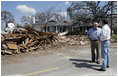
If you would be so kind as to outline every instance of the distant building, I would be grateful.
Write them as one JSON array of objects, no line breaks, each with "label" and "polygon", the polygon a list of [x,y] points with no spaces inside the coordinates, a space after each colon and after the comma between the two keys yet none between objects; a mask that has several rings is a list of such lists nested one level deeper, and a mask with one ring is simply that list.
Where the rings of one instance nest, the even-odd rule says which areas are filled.
[{"label": "distant building", "polygon": [[93,24],[86,25],[82,25],[76,24],[74,25],[73,23],[73,30],[75,28],[82,32],[82,34],[86,34],[89,29],[93,27]]},{"label": "distant building", "polygon": [[[87,25],[84,25],[74,24],[71,22],[66,21],[58,22],[54,20],[50,20],[47,25],[45,29],[42,31],[46,32],[52,32],[59,33],[64,32],[68,32],[74,29],[75,28],[82,32],[82,34],[86,34],[89,29],[93,27],[93,24],[92,23]],[[41,31],[42,28],[44,27],[45,23],[44,21],[37,21],[36,22],[35,17],[33,17],[33,25],[32,23],[33,28],[39,31]],[[112,16],[114,17],[112,18],[116,18],[116,21],[114,22],[113,23],[113,33],[117,33],[117,18],[117,14]],[[111,27],[111,22],[110,20],[108,25]],[[100,22],[99,27],[103,28],[102,27],[101,25],[102,25]]]},{"label": "distant building", "polygon": [[[44,32],[53,32],[58,33],[63,32],[67,32],[71,30],[72,30],[72,23],[70,22],[65,21],[61,22],[53,21],[55,20],[50,20],[46,26],[46,29],[45,27]],[[42,29],[45,24],[45,22],[36,22],[38,23],[33,23],[33,28],[39,31]]]}]

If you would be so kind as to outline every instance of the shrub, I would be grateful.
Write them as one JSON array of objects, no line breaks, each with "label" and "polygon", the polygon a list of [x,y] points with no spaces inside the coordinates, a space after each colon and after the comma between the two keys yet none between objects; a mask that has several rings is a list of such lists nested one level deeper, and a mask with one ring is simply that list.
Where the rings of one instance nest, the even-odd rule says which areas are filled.
[{"label": "shrub", "polygon": [[79,35],[77,34],[82,35],[82,32],[80,31],[76,28],[75,27],[73,31],[70,31],[66,34],[69,35]]},{"label": "shrub", "polygon": [[117,34],[114,34],[113,37],[114,40],[117,41]]}]

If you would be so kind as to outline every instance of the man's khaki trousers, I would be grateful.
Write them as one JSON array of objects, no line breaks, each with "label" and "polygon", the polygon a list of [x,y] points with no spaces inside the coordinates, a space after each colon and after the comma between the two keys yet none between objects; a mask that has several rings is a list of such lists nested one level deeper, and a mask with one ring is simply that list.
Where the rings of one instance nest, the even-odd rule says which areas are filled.
[{"label": "man's khaki trousers", "polygon": [[[91,40],[91,51],[92,61],[96,61],[94,60],[99,61],[100,61],[100,42],[98,41]],[[96,49],[96,53],[95,51]]]}]

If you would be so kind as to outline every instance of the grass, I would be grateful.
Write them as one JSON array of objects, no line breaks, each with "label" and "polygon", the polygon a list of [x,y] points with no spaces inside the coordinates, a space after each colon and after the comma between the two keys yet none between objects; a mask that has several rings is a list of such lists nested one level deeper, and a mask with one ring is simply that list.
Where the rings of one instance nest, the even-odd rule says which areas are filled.
[{"label": "grass", "polygon": [[116,42],[117,40],[117,34],[113,34],[113,38]]}]

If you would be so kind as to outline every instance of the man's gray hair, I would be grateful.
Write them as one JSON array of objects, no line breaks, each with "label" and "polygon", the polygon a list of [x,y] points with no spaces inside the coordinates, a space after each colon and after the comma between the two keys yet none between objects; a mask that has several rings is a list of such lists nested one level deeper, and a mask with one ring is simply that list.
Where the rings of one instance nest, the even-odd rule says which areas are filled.
[{"label": "man's gray hair", "polygon": [[93,24],[98,26],[99,24],[97,22],[93,22],[95,23]]}]

